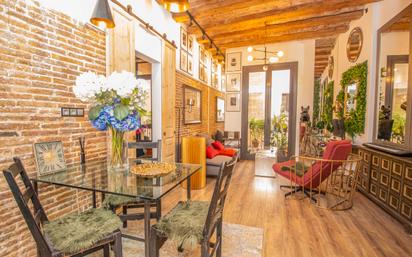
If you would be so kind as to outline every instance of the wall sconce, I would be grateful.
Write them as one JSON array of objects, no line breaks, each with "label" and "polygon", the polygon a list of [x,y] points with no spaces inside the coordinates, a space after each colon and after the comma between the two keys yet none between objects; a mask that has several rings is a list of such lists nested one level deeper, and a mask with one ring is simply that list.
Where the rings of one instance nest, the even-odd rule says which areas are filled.
[{"label": "wall sconce", "polygon": [[195,106],[195,100],[193,98],[189,98],[191,99],[188,99],[186,104],[188,107],[187,109],[189,113],[192,112],[193,106]]},{"label": "wall sconce", "polygon": [[381,78],[385,78],[387,75],[387,71],[386,67],[382,67],[381,70],[381,75],[380,73],[381,77]]}]

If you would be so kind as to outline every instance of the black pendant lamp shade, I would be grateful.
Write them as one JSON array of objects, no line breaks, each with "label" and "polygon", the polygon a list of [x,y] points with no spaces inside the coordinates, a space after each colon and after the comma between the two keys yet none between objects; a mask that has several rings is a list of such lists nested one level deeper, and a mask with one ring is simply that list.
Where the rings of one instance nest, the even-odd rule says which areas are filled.
[{"label": "black pendant lamp shade", "polygon": [[90,19],[90,22],[98,27],[113,28],[115,27],[115,25],[110,8],[108,1],[109,0],[97,0],[92,16]]}]

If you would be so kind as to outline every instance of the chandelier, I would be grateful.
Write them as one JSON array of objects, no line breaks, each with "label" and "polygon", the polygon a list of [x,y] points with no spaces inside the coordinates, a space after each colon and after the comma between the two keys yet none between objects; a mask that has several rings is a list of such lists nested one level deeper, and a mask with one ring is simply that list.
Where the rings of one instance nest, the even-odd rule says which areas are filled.
[{"label": "chandelier", "polygon": [[[268,51],[266,46],[267,32],[267,25],[265,22],[265,40],[264,47],[261,49],[255,48],[251,46],[250,46],[246,49],[249,54],[247,58],[248,61],[251,62],[255,60],[262,61],[264,62],[263,68],[264,72],[268,70],[268,64],[272,64],[277,62],[284,56],[284,52],[282,51]],[[265,55],[262,57],[254,57],[251,52],[263,53]]]}]

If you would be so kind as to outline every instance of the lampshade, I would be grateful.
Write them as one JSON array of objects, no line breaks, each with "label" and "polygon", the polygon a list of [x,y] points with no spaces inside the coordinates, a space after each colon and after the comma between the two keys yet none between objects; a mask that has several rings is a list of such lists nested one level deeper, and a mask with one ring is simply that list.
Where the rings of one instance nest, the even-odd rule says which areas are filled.
[{"label": "lampshade", "polygon": [[188,10],[189,8],[189,1],[187,0],[163,0],[163,4],[164,8],[171,12],[176,13],[184,12]]},{"label": "lampshade", "polygon": [[90,19],[90,22],[95,25],[99,27],[106,28],[114,28],[115,26],[110,8],[108,1],[109,0],[97,0],[93,13]]}]

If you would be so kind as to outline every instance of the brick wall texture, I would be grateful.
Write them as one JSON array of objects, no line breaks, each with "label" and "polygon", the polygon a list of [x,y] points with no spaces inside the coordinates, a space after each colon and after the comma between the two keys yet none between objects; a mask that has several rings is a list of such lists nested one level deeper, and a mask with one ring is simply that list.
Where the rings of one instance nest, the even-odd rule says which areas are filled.
[{"label": "brick wall texture", "polygon": [[[0,0],[0,171],[9,165],[13,156],[21,157],[30,175],[35,175],[36,171],[32,144],[38,142],[62,140],[67,164],[79,160],[79,152],[78,139],[81,135],[86,136],[86,155],[89,160],[106,156],[106,132],[98,132],[90,126],[86,118],[61,118],[60,107],[78,107],[87,109],[87,105],[75,98],[72,89],[77,74],[90,70],[104,75],[106,64],[105,34],[88,25],[81,24],[58,12],[42,8],[39,4],[31,0]],[[36,256],[36,248],[32,238],[2,175],[0,175],[0,256],[5,257],[20,256]],[[89,207],[91,203],[91,195],[88,193],[49,186],[40,186],[39,195],[48,215],[52,219],[64,213],[65,214]],[[17,136],[6,136],[6,132],[17,133]]]},{"label": "brick wall texture", "polygon": [[[180,129],[180,139],[185,136],[193,136],[199,133],[206,133],[210,135],[215,134],[217,129],[224,130],[224,122],[216,122],[216,97],[222,97],[224,100],[224,93],[210,87],[205,84],[186,75],[182,72],[178,71],[176,73],[176,106],[183,107],[183,93],[185,85],[195,88],[201,91],[202,101],[202,107],[201,124],[191,124],[185,125],[183,119],[183,112],[181,112],[180,121],[178,114],[176,117],[176,132]],[[175,142],[178,142],[177,138]]]}]

